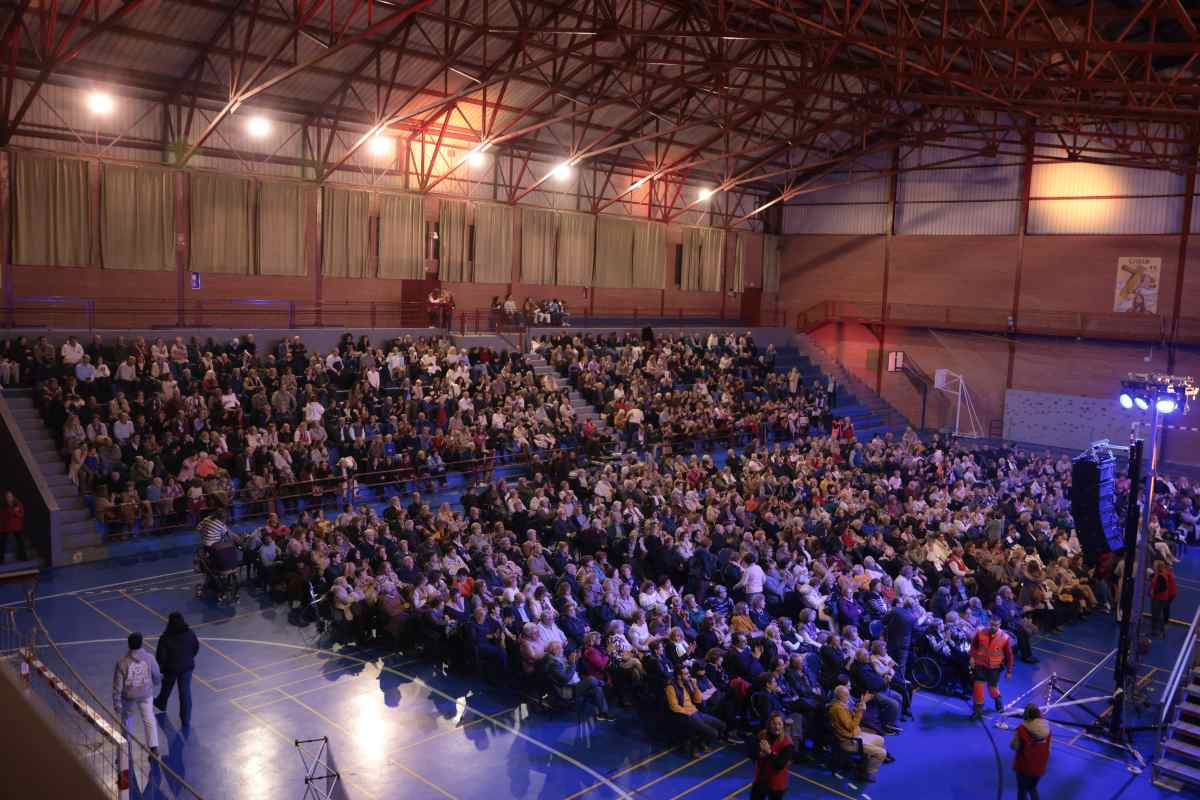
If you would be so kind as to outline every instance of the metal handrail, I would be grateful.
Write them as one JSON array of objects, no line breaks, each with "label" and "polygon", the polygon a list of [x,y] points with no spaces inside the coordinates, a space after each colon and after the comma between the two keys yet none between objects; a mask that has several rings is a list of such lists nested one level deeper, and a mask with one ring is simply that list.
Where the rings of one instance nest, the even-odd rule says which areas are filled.
[{"label": "metal handrail", "polygon": [[1177,709],[1177,696],[1183,680],[1191,665],[1200,624],[1200,608],[1197,608],[1162,695],[1162,708],[1158,721],[1159,733],[1155,756],[1155,761],[1161,756],[1167,733],[1167,720]]}]

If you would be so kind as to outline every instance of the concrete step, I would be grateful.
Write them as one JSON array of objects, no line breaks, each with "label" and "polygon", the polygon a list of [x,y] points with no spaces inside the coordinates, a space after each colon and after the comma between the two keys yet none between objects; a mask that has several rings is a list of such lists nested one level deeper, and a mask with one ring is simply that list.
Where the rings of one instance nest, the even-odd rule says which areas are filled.
[{"label": "concrete step", "polygon": [[1172,738],[1167,740],[1164,744],[1164,748],[1178,760],[1190,764],[1200,764],[1200,746],[1195,745],[1181,740]]},{"label": "concrete step", "polygon": [[1175,723],[1172,727],[1172,732],[1174,736],[1200,740],[1200,725],[1181,721]]},{"label": "concrete step", "polygon": [[1200,704],[1197,704],[1186,701],[1179,703],[1180,715],[1187,718],[1200,720]]},{"label": "concrete step", "polygon": [[[62,474],[57,473],[50,475],[43,475],[46,482],[52,490],[62,489],[65,494],[77,494],[77,490],[70,478],[64,471]],[[54,492],[58,496],[57,491]]]},{"label": "concrete step", "polygon": [[99,536],[97,529],[96,523],[94,519],[86,519],[88,520],[76,521],[67,523],[60,527],[60,531],[66,542],[66,537],[72,536],[89,535]]},{"label": "concrete step", "polygon": [[1173,759],[1164,758],[1154,764],[1154,770],[1156,775],[1162,774],[1188,785],[1195,787],[1200,787],[1200,769]]}]

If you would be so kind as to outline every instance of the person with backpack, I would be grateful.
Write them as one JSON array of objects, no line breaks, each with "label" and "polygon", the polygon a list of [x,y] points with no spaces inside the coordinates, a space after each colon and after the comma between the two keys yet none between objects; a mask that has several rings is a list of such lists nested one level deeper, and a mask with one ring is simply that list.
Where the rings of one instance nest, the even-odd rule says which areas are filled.
[{"label": "person with backpack", "polygon": [[1013,768],[1016,775],[1018,800],[1039,800],[1037,784],[1046,771],[1050,752],[1051,732],[1048,724],[1035,704],[1030,704],[1025,707],[1022,722],[1014,734],[1009,746],[1015,751]]},{"label": "person with backpack", "polygon": [[133,632],[128,637],[128,652],[119,659],[114,669],[113,684],[113,707],[126,730],[131,732],[135,711],[141,718],[145,736],[145,742],[154,756],[158,757],[158,730],[153,707],[153,702],[162,680],[160,670],[154,656],[143,648],[143,635],[139,632]]},{"label": "person with backpack", "polygon": [[178,683],[179,694],[180,719],[184,727],[190,726],[191,710],[191,680],[199,645],[197,637],[187,624],[180,611],[170,613],[165,631],[158,641],[156,649],[156,661],[162,673],[161,691],[154,701],[155,709],[164,714],[172,691]]}]

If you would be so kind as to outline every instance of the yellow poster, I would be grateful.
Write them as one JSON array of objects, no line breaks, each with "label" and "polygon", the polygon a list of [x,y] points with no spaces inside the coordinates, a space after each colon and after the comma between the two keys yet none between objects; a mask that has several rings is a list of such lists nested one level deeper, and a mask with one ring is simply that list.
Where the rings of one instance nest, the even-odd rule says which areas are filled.
[{"label": "yellow poster", "polygon": [[1114,313],[1157,313],[1157,305],[1162,259],[1158,257],[1119,257],[1114,300]]}]

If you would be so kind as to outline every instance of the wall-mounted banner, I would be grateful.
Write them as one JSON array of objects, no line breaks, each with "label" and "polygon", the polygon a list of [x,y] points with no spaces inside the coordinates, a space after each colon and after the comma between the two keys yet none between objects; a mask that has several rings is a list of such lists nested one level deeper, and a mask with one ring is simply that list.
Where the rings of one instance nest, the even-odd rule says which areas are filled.
[{"label": "wall-mounted banner", "polygon": [[1113,311],[1119,313],[1157,313],[1157,308],[1162,259],[1158,257],[1119,257]]}]

